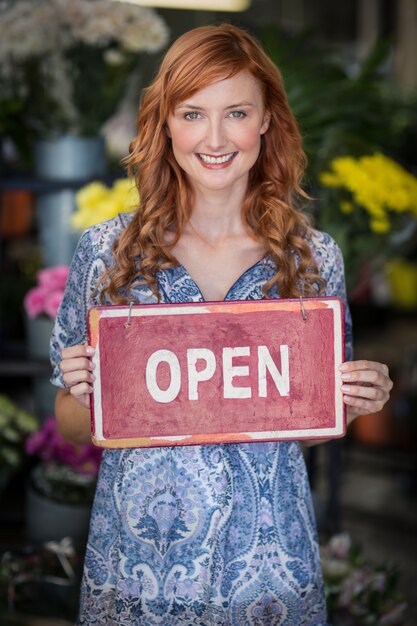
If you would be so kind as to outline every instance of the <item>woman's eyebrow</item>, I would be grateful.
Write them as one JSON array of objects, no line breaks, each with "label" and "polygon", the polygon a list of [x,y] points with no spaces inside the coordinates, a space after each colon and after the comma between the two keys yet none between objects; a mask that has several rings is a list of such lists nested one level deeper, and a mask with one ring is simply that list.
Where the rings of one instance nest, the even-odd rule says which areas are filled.
[{"label": "woman's eyebrow", "polygon": [[[200,111],[205,110],[204,107],[199,106],[195,105],[191,102],[184,102],[175,107],[176,110],[181,109],[192,109],[196,111]],[[242,101],[242,102],[234,104],[228,105],[225,109],[225,110],[234,109],[247,106],[251,107],[255,106],[251,102],[247,101]]]},{"label": "woman's eyebrow", "polygon": [[181,109],[187,109],[200,110],[204,110],[204,108],[193,104],[194,103],[188,102],[190,103],[184,102],[175,107],[176,110]]},{"label": "woman's eyebrow", "polygon": [[230,105],[231,106],[226,107],[226,109],[235,109],[247,106],[253,107],[254,106],[252,102],[248,101],[242,101],[242,102]]}]

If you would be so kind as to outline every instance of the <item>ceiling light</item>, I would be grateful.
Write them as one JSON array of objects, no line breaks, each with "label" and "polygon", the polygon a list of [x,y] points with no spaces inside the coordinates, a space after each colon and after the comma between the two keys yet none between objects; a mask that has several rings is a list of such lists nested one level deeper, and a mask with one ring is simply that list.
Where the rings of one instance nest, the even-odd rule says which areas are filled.
[{"label": "ceiling light", "polygon": [[249,7],[251,0],[113,0],[115,1],[128,2],[144,6],[159,8],[182,9],[205,10],[235,12],[244,11]]}]

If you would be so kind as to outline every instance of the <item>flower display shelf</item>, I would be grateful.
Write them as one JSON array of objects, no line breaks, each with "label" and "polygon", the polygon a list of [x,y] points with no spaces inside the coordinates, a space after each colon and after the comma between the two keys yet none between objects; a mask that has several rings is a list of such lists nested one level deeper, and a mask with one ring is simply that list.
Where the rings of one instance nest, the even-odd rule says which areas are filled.
[{"label": "flower display shelf", "polygon": [[[55,192],[63,189],[63,188],[76,191],[89,182],[89,179],[77,180],[65,179],[67,180],[49,180],[41,179],[29,173],[22,172],[10,174],[6,177],[0,177],[0,213],[4,199],[1,191],[15,191],[24,190],[38,194],[46,194]],[[49,376],[51,368],[47,359],[32,358],[27,356],[23,345],[18,347],[9,345],[5,340],[2,345],[0,359],[0,377],[10,378],[11,377],[27,377],[35,375],[40,375]],[[109,186],[122,175],[121,171],[112,171],[93,179],[98,180]],[[3,253],[1,237],[0,238],[0,258]]]},{"label": "flower display shelf", "polygon": [[12,174],[5,178],[0,178],[0,192],[3,190],[27,190],[36,193],[48,193],[66,188],[76,190],[80,188],[90,181],[95,180],[99,180],[105,184],[110,185],[124,173],[121,171],[116,171],[108,172],[104,175],[85,178],[81,180],[79,179],[60,179],[48,180],[39,178],[29,173]]}]

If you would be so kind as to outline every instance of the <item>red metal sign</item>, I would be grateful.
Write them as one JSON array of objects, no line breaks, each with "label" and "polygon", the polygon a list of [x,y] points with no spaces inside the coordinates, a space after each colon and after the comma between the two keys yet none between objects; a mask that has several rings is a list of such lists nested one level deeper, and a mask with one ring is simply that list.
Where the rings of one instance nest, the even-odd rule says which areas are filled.
[{"label": "red metal sign", "polygon": [[272,300],[164,305],[148,305],[97,307],[89,311],[89,340],[96,350],[94,357],[96,377],[91,407],[93,440],[97,445],[107,447],[139,447],[337,437],[345,433],[345,415],[338,367],[344,360],[344,318],[342,301],[337,298],[303,299],[304,318],[299,300]]}]

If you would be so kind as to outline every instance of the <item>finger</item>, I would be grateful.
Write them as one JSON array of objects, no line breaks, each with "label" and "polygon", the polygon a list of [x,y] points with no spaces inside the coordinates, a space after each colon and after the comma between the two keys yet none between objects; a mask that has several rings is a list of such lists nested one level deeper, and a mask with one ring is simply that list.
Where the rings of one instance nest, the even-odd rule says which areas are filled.
[{"label": "finger", "polygon": [[90,395],[83,395],[79,397],[78,396],[77,401],[81,403],[80,404],[88,409],[90,409]]},{"label": "finger", "polygon": [[86,344],[79,344],[69,347],[63,349],[61,355],[62,359],[74,358],[79,357],[85,356],[90,357],[94,354],[94,348],[85,343]]},{"label": "finger", "polygon": [[363,414],[363,415],[368,414],[375,413],[381,410],[386,402],[381,401],[369,400],[363,398],[355,397],[348,395],[344,395],[343,400],[347,405],[356,411],[358,415]]},{"label": "finger", "polygon": [[389,396],[388,392],[384,389],[376,387],[369,387],[358,385],[342,385],[341,389],[345,395],[350,396],[377,401],[386,401]]},{"label": "finger", "polygon": [[96,377],[90,372],[83,370],[72,371],[64,374],[63,378],[66,385],[69,388],[82,382],[93,383]]},{"label": "finger", "polygon": [[78,399],[85,394],[90,394],[93,392],[93,388],[90,384],[86,382],[82,382],[82,383],[72,386],[69,391],[70,391],[71,395]]},{"label": "finger", "polygon": [[76,358],[65,358],[61,360],[60,367],[62,373],[66,373],[79,370],[86,371],[90,371],[94,369],[95,365],[89,358],[85,357],[78,357]]},{"label": "finger", "polygon": [[387,376],[388,376],[389,372],[387,365],[383,363],[366,360],[358,360],[354,361],[347,361],[342,364],[338,369],[342,372],[351,372],[359,370],[376,370]]},{"label": "finger", "polygon": [[353,370],[349,372],[345,372],[341,375],[342,381],[347,381],[358,382],[372,384],[379,387],[384,388],[391,389],[393,384],[390,378],[386,374],[379,370],[365,369],[361,370]]}]

